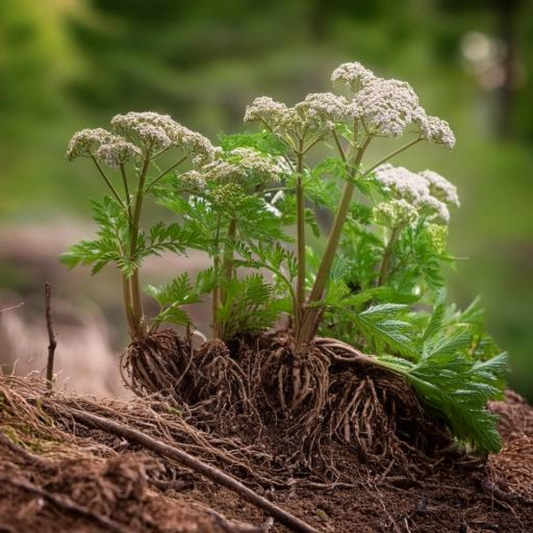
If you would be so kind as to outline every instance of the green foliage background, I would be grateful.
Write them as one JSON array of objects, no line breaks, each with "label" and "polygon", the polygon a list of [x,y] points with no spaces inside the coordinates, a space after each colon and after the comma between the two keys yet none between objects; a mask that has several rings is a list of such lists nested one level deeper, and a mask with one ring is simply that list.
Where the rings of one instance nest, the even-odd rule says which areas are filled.
[{"label": "green foliage background", "polygon": [[[65,146],[73,131],[105,124],[114,114],[131,110],[152,110],[171,114],[175,119],[215,140],[217,133],[241,131],[244,107],[256,96],[267,94],[292,104],[309,92],[329,90],[328,74],[342,61],[359,60],[381,75],[411,82],[429,112],[449,120],[459,140],[453,154],[433,147],[416,148],[397,160],[416,171],[431,167],[458,185],[463,207],[452,215],[451,248],[460,259],[458,274],[450,273],[451,296],[464,307],[480,292],[488,312],[489,327],[500,345],[511,352],[513,371],[510,383],[521,392],[533,398],[533,218],[531,214],[533,151],[533,6],[530,0],[331,0],[239,0],[188,2],[181,0],[1,0],[0,5],[0,223],[8,224],[52,221],[59,216],[88,217],[87,197],[95,197],[101,186],[89,165],[69,166],[64,160]],[[505,44],[512,44],[514,81],[502,85],[500,57]],[[478,59],[474,62],[464,43],[478,35]],[[1,265],[0,289],[10,285],[9,265]]]}]

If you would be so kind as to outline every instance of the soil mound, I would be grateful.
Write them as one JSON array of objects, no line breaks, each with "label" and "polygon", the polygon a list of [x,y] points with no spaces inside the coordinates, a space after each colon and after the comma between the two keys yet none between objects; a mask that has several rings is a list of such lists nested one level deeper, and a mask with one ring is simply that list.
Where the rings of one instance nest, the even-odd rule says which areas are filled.
[{"label": "soil mound", "polygon": [[412,453],[409,468],[376,468],[350,447],[332,444],[326,449],[337,465],[344,464],[345,481],[334,481],[282,457],[286,444],[267,434],[251,442],[241,420],[236,423],[234,436],[211,429],[195,410],[179,409],[156,397],[127,401],[103,401],[57,392],[47,396],[45,384],[40,379],[0,377],[0,531],[17,533],[38,531],[107,532],[183,532],[250,533],[291,531],[276,520],[272,526],[266,514],[231,490],[136,441],[82,421],[84,416],[95,416],[127,428],[161,443],[181,450],[241,481],[246,487],[310,525],[309,531],[350,533],[363,532],[426,533],[533,532],[532,470],[533,409],[514,393],[509,392],[505,401],[492,403],[491,409],[499,414],[505,449],[484,461],[456,451],[442,452],[438,460],[424,461],[418,452]]}]

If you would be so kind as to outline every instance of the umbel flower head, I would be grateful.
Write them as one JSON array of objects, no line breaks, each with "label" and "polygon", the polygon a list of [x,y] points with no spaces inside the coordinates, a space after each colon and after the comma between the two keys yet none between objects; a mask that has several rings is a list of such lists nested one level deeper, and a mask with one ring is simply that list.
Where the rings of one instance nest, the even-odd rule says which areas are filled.
[{"label": "umbel flower head", "polygon": [[183,152],[191,156],[195,164],[203,164],[213,159],[214,149],[209,140],[200,134],[192,131],[175,121],[168,115],[163,115],[153,112],[130,112],[124,115],[117,115],[112,119],[111,124],[117,131],[134,140],[138,139],[146,150],[158,151],[173,146],[180,148]]},{"label": "umbel flower head", "polygon": [[418,209],[404,199],[395,200],[385,202],[381,202],[373,208],[373,217],[377,224],[390,228],[401,228],[415,223],[418,219]]},{"label": "umbel flower head", "polygon": [[66,153],[66,158],[71,161],[78,157],[91,157],[94,151],[99,148],[102,144],[110,141],[116,137],[110,132],[101,128],[97,128],[95,129],[85,129],[75,133],[69,142]]},{"label": "umbel flower head", "polygon": [[215,181],[222,183],[240,183],[244,186],[279,181],[287,174],[288,169],[283,159],[270,156],[252,148],[238,148],[225,152],[219,151],[216,159],[195,171],[188,172],[182,175],[182,179],[189,180]]},{"label": "umbel flower head", "polygon": [[356,93],[350,105],[350,114],[355,119],[360,119],[367,132],[371,134],[378,134],[390,137],[400,137],[412,123],[419,105],[419,98],[408,83],[392,79],[373,78]]},{"label": "umbel flower head", "polygon": [[436,144],[440,144],[449,149],[453,149],[456,141],[455,137],[447,121],[446,121],[434,116],[428,116],[423,108],[419,107],[414,116],[414,120],[419,128],[419,134],[423,139]]},{"label": "umbel flower head", "polygon": [[354,91],[355,91],[373,81],[376,77],[373,72],[368,69],[358,62],[351,62],[342,64],[333,71],[331,79],[334,85],[345,85]]},{"label": "umbel flower head", "polygon": [[200,134],[192,131],[173,120],[169,115],[162,115],[152,112],[130,112],[123,115],[116,115],[111,121],[114,133],[101,128],[83,130],[75,134],[70,141],[67,150],[66,156],[69,161],[81,156],[94,157],[111,167],[116,167],[129,161],[139,159],[143,153],[149,154],[172,147],[178,147],[184,154],[189,155],[195,165],[203,165],[214,159],[214,148],[208,139]]},{"label": "umbel flower head", "polygon": [[348,99],[331,93],[314,93],[309,95],[301,102],[291,108],[266,96],[258,97],[246,109],[244,122],[259,122],[282,138],[286,135],[295,134],[301,139],[310,134],[327,132],[340,124],[353,124],[355,119],[366,136],[375,136],[398,137],[410,131],[416,132],[421,139],[451,148],[455,145],[455,138],[447,122],[427,114],[420,105],[418,96],[408,83],[398,80],[381,78],[358,62],[342,64],[334,70],[331,77],[333,84],[349,87],[350,95]]},{"label": "umbel flower head", "polygon": [[297,104],[293,107],[289,107],[282,103],[277,102],[268,97],[260,97],[255,99],[251,105],[247,107],[244,118],[244,122],[260,122],[277,134],[289,133],[296,134],[300,139],[309,134],[324,130],[329,130],[334,127],[335,123],[343,121],[348,117],[348,102],[344,97],[329,93],[312,93],[307,96],[304,101]]},{"label": "umbel flower head", "polygon": [[109,141],[102,143],[94,155],[98,159],[102,161],[109,167],[115,168],[125,164],[131,160],[139,160],[142,156],[142,152],[138,147],[122,138],[113,136]]},{"label": "umbel flower head", "polygon": [[395,200],[403,200],[420,210],[427,210],[430,214],[430,218],[436,222],[447,224],[450,217],[448,205],[459,205],[459,201],[456,188],[443,177],[431,171],[424,171],[417,174],[403,167],[395,167],[390,164],[384,164],[377,168],[375,172],[376,177]]}]

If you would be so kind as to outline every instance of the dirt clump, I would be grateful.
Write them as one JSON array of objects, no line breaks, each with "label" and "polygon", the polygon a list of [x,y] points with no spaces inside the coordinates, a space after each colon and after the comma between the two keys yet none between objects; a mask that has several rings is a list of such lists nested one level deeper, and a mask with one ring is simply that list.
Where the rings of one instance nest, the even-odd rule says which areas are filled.
[{"label": "dirt clump", "polygon": [[[45,383],[39,379],[0,377],[0,532],[24,533],[33,531],[120,532],[280,533],[290,531],[275,520],[272,525],[265,513],[226,488],[130,440],[79,422],[75,412],[89,413],[116,422],[166,444],[174,446],[223,471],[320,532],[357,533],[437,533],[533,532],[531,450],[533,409],[512,392],[505,401],[492,403],[490,409],[501,414],[500,424],[505,446],[501,453],[482,460],[452,448],[425,454],[409,439],[403,453],[409,462],[398,466],[390,461],[388,470],[340,439],[331,439],[320,448],[323,456],[317,463],[335,464],[337,475],[292,457],[296,449],[282,439],[293,420],[281,420],[277,435],[273,425],[254,432],[253,417],[236,416],[232,422],[217,428],[217,411],[207,420],[205,408],[177,407],[156,396],[127,402],[95,399],[58,392],[48,396]],[[405,426],[398,425],[399,440]]]}]

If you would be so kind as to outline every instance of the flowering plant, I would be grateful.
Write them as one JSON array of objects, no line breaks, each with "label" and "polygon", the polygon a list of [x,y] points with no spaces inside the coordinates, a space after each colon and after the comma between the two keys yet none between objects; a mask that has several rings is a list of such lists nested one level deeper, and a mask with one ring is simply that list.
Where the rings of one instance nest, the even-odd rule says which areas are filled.
[{"label": "flowering plant", "polygon": [[[285,411],[296,410],[316,392],[329,379],[323,365],[309,359],[322,338],[333,338],[356,351],[374,354],[371,363],[399,373],[411,383],[427,406],[448,424],[456,436],[481,451],[494,451],[501,445],[493,417],[485,410],[486,401],[501,394],[507,358],[484,331],[482,316],[477,302],[464,312],[445,305],[443,267],[454,260],[445,248],[451,207],[460,206],[456,188],[442,176],[430,170],[416,172],[389,164],[390,159],[424,141],[452,149],[456,140],[447,122],[427,114],[412,87],[404,82],[380,78],[358,63],[344,63],[333,72],[332,80],[345,94],[315,93],[291,107],[267,97],[258,98],[246,109],[244,121],[258,124],[261,132],[221,137],[221,145],[214,148],[206,138],[156,113],[129,113],[112,119],[113,134],[101,129],[78,132],[70,142],[66,157],[88,156],[112,193],[94,206],[99,238],[74,245],[63,258],[68,265],[92,264],[95,271],[112,262],[121,272],[126,313],[133,339],[143,339],[155,334],[162,323],[191,324],[182,306],[210,297],[212,337],[227,342],[243,334],[257,334],[273,327],[285,314],[291,349],[291,371],[279,370],[280,380],[290,375],[290,386],[280,382],[280,401]],[[202,250],[210,255],[213,265],[191,280],[187,272],[162,287],[147,287],[147,292],[158,300],[162,311],[148,324],[143,314],[138,273],[144,257],[167,250],[183,254],[187,248]],[[152,193],[158,203],[173,212],[177,221],[170,224],[159,223],[145,232],[140,228],[143,199]],[[308,230],[321,235],[316,207],[331,212],[333,219],[322,255],[309,246]],[[381,160],[366,162],[369,147],[384,137],[407,140]],[[308,155],[319,148],[330,153],[313,165]],[[162,172],[158,165],[178,150],[178,154]],[[114,179],[122,180],[123,194],[118,192]],[[116,178],[109,177],[103,166],[116,171]]]}]

